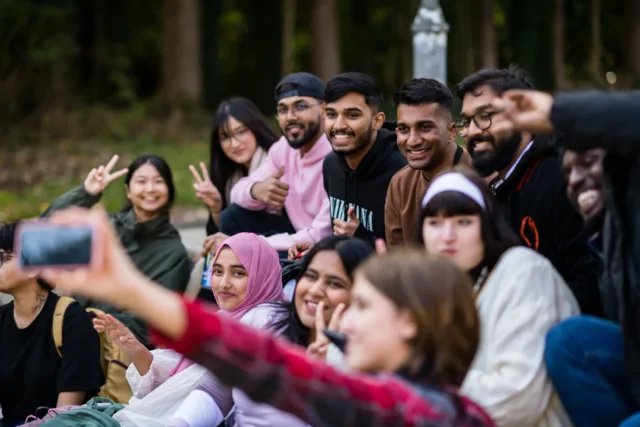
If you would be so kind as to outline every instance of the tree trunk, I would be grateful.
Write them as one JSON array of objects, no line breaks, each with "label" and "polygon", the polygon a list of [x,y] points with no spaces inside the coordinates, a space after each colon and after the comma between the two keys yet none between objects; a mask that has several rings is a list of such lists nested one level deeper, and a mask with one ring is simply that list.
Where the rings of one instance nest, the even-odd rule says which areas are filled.
[{"label": "tree trunk", "polygon": [[565,4],[564,0],[556,0],[554,4],[552,23],[553,29],[553,64],[555,85],[557,90],[565,90],[569,88],[570,84],[567,77],[565,67],[565,15],[564,10]]},{"label": "tree trunk", "polygon": [[480,45],[476,47],[476,63],[479,68],[498,68],[496,37],[493,18],[494,0],[478,0],[477,5],[479,14],[479,18],[477,22],[477,32]]},{"label": "tree trunk", "polygon": [[183,105],[195,104],[201,101],[202,87],[202,80],[200,38],[200,0],[164,0],[162,27],[162,82],[161,99],[171,107]]},{"label": "tree trunk", "polygon": [[603,85],[603,74],[601,65],[602,55],[602,39],[601,22],[602,0],[591,0],[590,20],[591,34],[591,53],[589,61],[589,72],[591,79],[599,85]]},{"label": "tree trunk", "polygon": [[640,0],[626,0],[625,6],[626,28],[626,32],[623,45],[624,46],[623,71],[620,83],[623,88],[637,88],[640,81]]},{"label": "tree trunk", "polygon": [[311,29],[312,56],[311,61],[313,72],[325,82],[329,80],[341,71],[340,45],[339,18],[335,0],[314,0],[312,6]]},{"label": "tree trunk", "polygon": [[296,0],[282,0],[283,12],[283,24],[281,46],[281,74],[284,76],[292,72],[294,67],[294,46],[295,28],[296,6]]}]

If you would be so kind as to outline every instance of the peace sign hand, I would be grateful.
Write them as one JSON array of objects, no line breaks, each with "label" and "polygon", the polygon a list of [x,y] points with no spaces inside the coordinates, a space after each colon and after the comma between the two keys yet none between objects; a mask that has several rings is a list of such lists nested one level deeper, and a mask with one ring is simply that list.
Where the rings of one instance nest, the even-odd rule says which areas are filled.
[{"label": "peace sign hand", "polygon": [[193,184],[197,197],[208,207],[212,214],[216,214],[220,213],[223,204],[221,195],[219,191],[212,182],[205,164],[201,161],[199,165],[202,172],[202,178],[196,168],[192,165],[188,166],[196,182]]},{"label": "peace sign hand", "polygon": [[119,155],[114,155],[106,166],[101,165],[97,168],[92,169],[85,180],[84,184],[84,188],[87,193],[93,196],[97,196],[103,192],[110,183],[116,179],[125,175],[128,173],[128,169],[125,168],[113,173],[111,171],[119,159]]},{"label": "peace sign hand", "polygon": [[[307,348],[307,353],[314,357],[322,360],[326,360],[327,351],[331,342],[324,333],[326,325],[324,317],[324,311],[325,305],[323,301],[317,305],[315,319],[316,337],[315,341]],[[327,330],[338,332],[339,327],[342,316],[346,307],[344,303],[340,303],[333,312]]]}]

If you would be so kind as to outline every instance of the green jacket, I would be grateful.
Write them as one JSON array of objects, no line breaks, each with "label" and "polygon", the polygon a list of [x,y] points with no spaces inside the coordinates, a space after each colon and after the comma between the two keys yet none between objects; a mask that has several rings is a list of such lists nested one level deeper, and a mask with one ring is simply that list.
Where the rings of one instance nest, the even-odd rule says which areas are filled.
[{"label": "green jacket", "polygon": [[[190,275],[191,263],[186,250],[177,231],[170,222],[168,214],[164,214],[153,220],[140,223],[136,222],[133,210],[128,210],[110,215],[111,221],[124,247],[139,270],[152,280],[168,289],[181,293],[185,291]],[[130,313],[124,313],[112,306],[103,303],[87,301],[77,298],[81,304],[102,310],[116,317],[128,327],[141,342],[148,346],[145,324]],[[101,196],[93,196],[89,194],[80,186],[59,197],[41,216],[46,216],[54,211],[73,206],[90,208],[99,202]]]}]

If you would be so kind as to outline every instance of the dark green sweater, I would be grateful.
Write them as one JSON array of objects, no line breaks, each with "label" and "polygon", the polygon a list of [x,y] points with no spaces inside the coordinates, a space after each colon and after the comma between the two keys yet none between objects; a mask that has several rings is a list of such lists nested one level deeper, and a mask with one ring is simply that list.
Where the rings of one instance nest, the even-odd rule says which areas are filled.
[{"label": "dark green sweater", "polygon": [[[168,289],[181,293],[186,289],[190,274],[190,261],[186,250],[177,231],[170,222],[168,213],[146,222],[137,223],[133,210],[129,210],[109,215],[121,242],[129,255],[139,270],[152,280]],[[97,308],[111,314],[125,324],[136,336],[141,342],[148,346],[148,342],[144,323],[130,313],[125,313],[107,304],[75,298],[84,306]],[[51,212],[73,206],[90,208],[100,201],[100,196],[93,196],[89,194],[80,186],[59,197],[41,216],[48,216]]]}]

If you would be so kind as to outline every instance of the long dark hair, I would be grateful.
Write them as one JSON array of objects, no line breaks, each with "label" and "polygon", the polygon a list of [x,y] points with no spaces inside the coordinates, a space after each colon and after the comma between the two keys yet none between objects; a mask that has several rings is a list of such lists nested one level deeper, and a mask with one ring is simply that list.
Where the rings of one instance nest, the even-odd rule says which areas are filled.
[{"label": "long dark hair", "polygon": [[[168,190],[168,201],[164,208],[168,212],[174,203],[175,197],[175,187],[171,169],[165,159],[159,156],[151,154],[142,155],[133,160],[133,161],[128,167],[128,172],[125,178],[125,185],[128,187],[136,170],[145,164],[149,164],[155,167],[160,175],[164,180]],[[123,212],[132,209],[132,203],[129,199],[122,210]]]},{"label": "long dark hair", "polygon": [[[493,269],[504,252],[510,248],[522,244],[518,237],[507,224],[503,216],[498,211],[495,198],[485,181],[475,171],[464,165],[454,166],[453,171],[462,174],[474,184],[482,193],[486,208],[482,209],[476,202],[463,194],[453,191],[442,192],[429,201],[428,205],[422,209],[419,220],[418,235],[419,244],[424,245],[422,231],[425,218],[441,215],[447,217],[459,215],[479,215],[481,219],[481,236],[485,253],[483,262],[477,267],[486,267]],[[473,276],[480,272],[480,268],[469,273]]]},{"label": "long dark hair", "polygon": [[[224,197],[227,182],[236,171],[240,171],[244,176],[247,172],[245,166],[235,163],[224,154],[220,141],[220,131],[225,134],[229,131],[228,126],[229,118],[232,117],[248,128],[255,135],[257,146],[267,151],[279,137],[269,126],[265,118],[256,106],[250,100],[240,97],[234,97],[221,103],[218,108],[211,133],[209,172],[212,182]],[[223,196],[223,208],[228,204]]]},{"label": "long dark hair", "polygon": [[[373,247],[367,242],[358,238],[343,236],[333,235],[327,237],[319,242],[303,257],[299,274],[297,278],[297,282],[305,275],[308,268],[315,255],[323,251],[332,251],[337,253],[350,280],[353,281],[353,275],[357,267],[366,259],[375,252]],[[278,319],[269,327],[275,331],[282,331],[282,335],[292,343],[307,347],[311,333],[310,329],[303,325],[297,313],[295,306],[295,290],[292,302],[286,301],[276,303],[278,308],[273,318]]]}]

